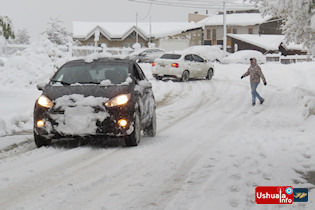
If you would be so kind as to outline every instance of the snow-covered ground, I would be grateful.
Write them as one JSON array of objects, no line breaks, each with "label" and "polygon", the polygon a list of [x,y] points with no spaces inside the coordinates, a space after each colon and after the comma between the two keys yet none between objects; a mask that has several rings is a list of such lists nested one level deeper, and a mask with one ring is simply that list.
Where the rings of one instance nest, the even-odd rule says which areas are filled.
[{"label": "snow-covered ground", "polygon": [[[51,73],[54,61],[47,60],[44,66],[40,63],[42,59],[31,54],[33,62],[45,69],[45,79],[39,74],[23,72],[23,68],[16,70],[13,65],[24,64],[25,58],[14,58],[15,64],[8,59],[5,66],[0,68],[1,77],[0,98],[0,203],[1,209],[234,209],[271,209],[284,207],[290,209],[315,209],[315,201],[314,178],[309,177],[309,172],[315,171],[315,127],[315,63],[302,63],[287,65],[266,63],[261,66],[268,82],[267,86],[259,86],[258,91],[265,99],[265,104],[251,107],[251,98],[248,78],[241,80],[240,76],[247,70],[248,65],[241,64],[215,65],[216,70],[213,80],[198,80],[185,83],[153,80],[149,63],[141,65],[153,85],[153,90],[158,104],[157,113],[158,132],[155,138],[143,138],[138,147],[126,148],[118,145],[109,147],[89,145],[78,147],[59,144],[46,148],[37,149],[33,141],[32,132],[32,111],[35,100],[40,94],[34,84],[41,80],[47,80]],[[305,187],[310,190],[309,201],[305,203],[294,203],[290,205],[256,205],[254,192],[256,186],[282,186]],[[15,81],[12,75],[21,70],[22,76]],[[27,69],[38,65],[30,64]]]}]

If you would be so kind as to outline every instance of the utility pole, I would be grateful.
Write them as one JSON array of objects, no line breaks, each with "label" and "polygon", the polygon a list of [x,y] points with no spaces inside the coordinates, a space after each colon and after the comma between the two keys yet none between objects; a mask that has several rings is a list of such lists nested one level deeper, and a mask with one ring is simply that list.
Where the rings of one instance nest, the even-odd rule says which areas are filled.
[{"label": "utility pole", "polygon": [[151,15],[150,17],[150,23],[149,36],[149,43],[151,43],[152,27],[151,19]]},{"label": "utility pole", "polygon": [[227,35],[226,20],[226,3],[227,2],[223,1],[223,50],[225,55],[226,55],[227,47]]}]

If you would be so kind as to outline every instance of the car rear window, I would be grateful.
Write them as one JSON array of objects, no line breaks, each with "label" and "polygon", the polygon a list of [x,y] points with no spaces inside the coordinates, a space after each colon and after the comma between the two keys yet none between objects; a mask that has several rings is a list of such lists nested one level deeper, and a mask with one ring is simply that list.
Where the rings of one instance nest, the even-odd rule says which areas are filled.
[{"label": "car rear window", "polygon": [[159,58],[166,59],[174,59],[172,60],[177,59],[178,59],[182,56],[179,54],[165,54],[163,55]]},{"label": "car rear window", "polygon": [[67,84],[74,84],[78,83],[85,84],[99,84],[103,81],[109,80],[110,84],[119,84],[124,83],[129,76],[129,68],[127,64],[115,63],[98,62],[96,63],[78,63],[67,65],[67,64],[57,71],[57,72],[52,79],[52,82],[56,83]]}]

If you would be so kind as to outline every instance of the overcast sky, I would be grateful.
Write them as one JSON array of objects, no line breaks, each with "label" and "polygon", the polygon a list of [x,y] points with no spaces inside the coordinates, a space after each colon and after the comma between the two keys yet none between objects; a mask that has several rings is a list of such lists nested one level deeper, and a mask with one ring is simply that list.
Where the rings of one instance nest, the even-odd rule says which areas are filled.
[{"label": "overcast sky", "polygon": [[[201,9],[182,7],[174,7],[155,5],[153,4],[150,10],[150,4],[137,3],[126,0],[88,0],[84,1],[72,0],[0,0],[0,15],[5,16],[9,16],[12,20],[15,31],[19,29],[27,29],[33,40],[38,38],[40,33],[44,31],[50,18],[57,18],[62,21],[68,30],[72,32],[72,21],[119,22],[135,22],[136,18],[136,14],[138,11],[139,19],[144,18],[148,13],[150,11],[149,16],[151,16],[153,22],[176,21],[184,22],[188,21],[188,13],[196,11],[201,13],[205,13],[207,9]],[[149,17],[147,19],[143,21],[149,21]]]}]

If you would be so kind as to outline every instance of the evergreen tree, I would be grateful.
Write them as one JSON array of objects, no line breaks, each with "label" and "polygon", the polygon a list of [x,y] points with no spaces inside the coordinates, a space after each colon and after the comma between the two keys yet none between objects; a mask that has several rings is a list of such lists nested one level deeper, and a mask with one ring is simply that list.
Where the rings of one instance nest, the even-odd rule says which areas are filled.
[{"label": "evergreen tree", "polygon": [[10,18],[6,16],[0,16],[0,36],[2,36],[6,39],[12,38],[13,40],[15,37],[13,30],[12,23]]},{"label": "evergreen tree", "polygon": [[243,0],[248,2],[248,1],[256,3],[259,7],[261,11],[264,15],[271,15],[275,17],[283,18],[283,22],[282,27],[283,32],[286,37],[287,42],[294,42],[299,44],[303,44],[306,48],[310,50],[315,43],[315,36],[311,29],[311,25],[312,9],[315,4],[315,0]]}]

